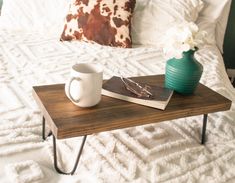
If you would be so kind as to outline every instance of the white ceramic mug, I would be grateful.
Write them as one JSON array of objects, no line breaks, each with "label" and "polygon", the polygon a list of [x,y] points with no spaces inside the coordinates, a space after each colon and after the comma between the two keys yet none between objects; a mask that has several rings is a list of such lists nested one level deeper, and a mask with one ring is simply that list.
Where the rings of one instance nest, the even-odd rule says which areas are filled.
[{"label": "white ceramic mug", "polygon": [[101,93],[103,77],[103,71],[102,66],[98,64],[82,63],[80,64],[76,64],[72,66],[71,75],[70,73],[70,78],[66,83],[65,88],[65,92],[68,98],[76,105],[80,107],[90,107],[95,105],[99,103],[101,99]]}]

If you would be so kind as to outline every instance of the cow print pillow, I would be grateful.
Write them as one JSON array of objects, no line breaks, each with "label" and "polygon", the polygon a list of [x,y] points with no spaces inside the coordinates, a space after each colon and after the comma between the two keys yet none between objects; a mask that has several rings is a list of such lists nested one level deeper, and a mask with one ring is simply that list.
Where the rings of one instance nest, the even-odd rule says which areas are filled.
[{"label": "cow print pillow", "polygon": [[107,45],[117,47],[130,48],[132,43],[130,34],[131,32],[131,19],[133,11],[135,6],[136,0],[73,0],[75,1],[71,4],[69,12],[67,16],[63,32],[61,36],[61,40],[63,41],[80,40],[88,42],[95,42],[102,45]]}]

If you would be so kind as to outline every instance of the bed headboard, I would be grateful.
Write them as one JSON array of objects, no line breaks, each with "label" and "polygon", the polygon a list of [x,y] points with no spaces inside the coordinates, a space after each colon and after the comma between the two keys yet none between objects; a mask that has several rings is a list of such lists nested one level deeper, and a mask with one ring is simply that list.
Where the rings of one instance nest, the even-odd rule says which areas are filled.
[{"label": "bed headboard", "polygon": [[223,56],[226,68],[228,68],[235,69],[235,0],[232,0],[232,4],[231,5],[229,17],[226,30],[224,42],[224,52]]},{"label": "bed headboard", "polygon": [[1,9],[3,2],[3,0],[0,0],[0,16],[1,14]]}]

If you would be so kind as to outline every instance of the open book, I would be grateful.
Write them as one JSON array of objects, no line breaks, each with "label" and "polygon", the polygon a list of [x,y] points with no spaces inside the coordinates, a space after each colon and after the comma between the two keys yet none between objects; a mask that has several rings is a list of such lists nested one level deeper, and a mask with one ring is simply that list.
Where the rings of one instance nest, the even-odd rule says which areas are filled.
[{"label": "open book", "polygon": [[[113,76],[113,77],[105,82],[102,87],[102,93],[103,95],[131,102],[138,104],[147,106],[164,110],[166,107],[174,91],[160,86],[150,85],[148,85],[152,88],[149,90],[152,94],[152,96],[150,97],[139,97],[135,94],[126,89],[125,85],[122,81],[120,77]],[[144,86],[144,82],[143,84],[139,83]]]}]

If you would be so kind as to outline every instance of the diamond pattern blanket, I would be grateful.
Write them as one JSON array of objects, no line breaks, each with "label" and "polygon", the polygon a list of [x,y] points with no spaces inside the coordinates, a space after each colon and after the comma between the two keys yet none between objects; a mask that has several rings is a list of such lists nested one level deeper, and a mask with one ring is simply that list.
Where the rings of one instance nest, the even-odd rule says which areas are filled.
[{"label": "diamond pattern blanket", "polygon": [[[0,30],[0,170],[0,183],[29,183],[33,182],[42,183],[63,183],[98,182],[102,183],[119,182],[145,183],[166,182],[177,182],[181,183],[192,182],[235,182],[235,92],[228,79],[226,74],[222,57],[215,46],[208,46],[198,52],[195,57],[205,66],[201,82],[216,91],[233,101],[230,111],[209,114],[207,130],[207,140],[205,146],[200,145],[200,138],[202,123],[202,116],[198,116],[120,130],[96,134],[88,137],[79,166],[74,176],[64,176],[57,174],[53,167],[52,137],[43,142],[41,136],[42,117],[40,111],[32,97],[32,86],[65,82],[69,75],[70,67],[75,63],[85,62],[100,63],[105,67],[104,76],[107,79],[114,75],[135,76],[158,74],[163,74],[166,62],[162,56],[161,51],[155,48],[139,47],[128,49],[114,48],[77,42],[63,43],[55,36],[46,36],[38,32],[19,32]],[[63,166],[65,170],[71,169],[81,138],[77,137],[58,141],[59,157],[59,166]]]}]

